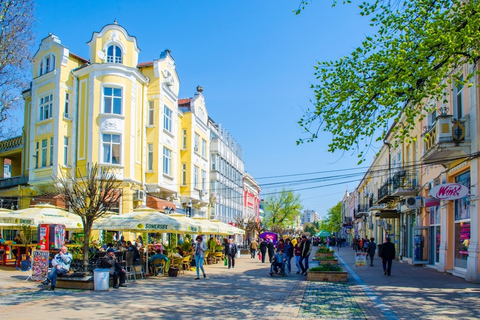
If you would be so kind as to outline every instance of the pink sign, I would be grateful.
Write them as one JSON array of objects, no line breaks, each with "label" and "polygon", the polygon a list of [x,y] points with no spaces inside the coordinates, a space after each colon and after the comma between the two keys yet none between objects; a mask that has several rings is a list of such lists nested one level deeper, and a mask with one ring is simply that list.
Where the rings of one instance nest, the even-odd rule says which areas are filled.
[{"label": "pink sign", "polygon": [[424,206],[426,207],[439,206],[440,204],[440,203],[439,199],[433,198],[425,198],[424,201]]},{"label": "pink sign", "polygon": [[447,183],[443,184],[436,186],[430,190],[430,195],[435,198],[441,200],[452,200],[464,198],[468,195],[469,191],[467,187],[461,184],[457,183]]}]

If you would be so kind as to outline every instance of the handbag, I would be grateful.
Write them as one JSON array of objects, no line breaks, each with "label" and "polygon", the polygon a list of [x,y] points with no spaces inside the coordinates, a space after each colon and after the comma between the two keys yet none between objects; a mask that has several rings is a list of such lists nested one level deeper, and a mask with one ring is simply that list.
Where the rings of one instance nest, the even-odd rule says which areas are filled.
[{"label": "handbag", "polygon": [[260,253],[258,254],[259,260],[262,260],[262,254]]},{"label": "handbag", "polygon": [[224,261],[224,266],[227,266],[228,262],[227,263],[227,258],[225,258]]}]

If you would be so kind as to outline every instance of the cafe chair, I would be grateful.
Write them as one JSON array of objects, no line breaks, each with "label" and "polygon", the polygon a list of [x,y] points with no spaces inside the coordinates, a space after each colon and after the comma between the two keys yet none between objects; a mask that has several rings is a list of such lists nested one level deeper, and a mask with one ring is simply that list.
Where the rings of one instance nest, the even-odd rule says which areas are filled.
[{"label": "cafe chair", "polygon": [[163,274],[165,269],[165,260],[163,259],[154,259],[151,264],[150,266],[153,274],[154,276],[158,276],[158,274]]},{"label": "cafe chair", "polygon": [[133,277],[136,281],[136,273],[134,268],[133,263],[134,252],[126,252],[126,263],[125,267],[126,275],[126,279],[129,280],[133,275]]},{"label": "cafe chair", "polygon": [[144,257],[143,253],[140,253],[140,260],[138,261],[133,261],[133,266],[135,274],[140,274],[140,276],[143,280],[145,278],[144,261]]},{"label": "cafe chair", "polygon": [[190,270],[191,266],[192,255],[188,255],[187,256],[183,258],[182,263],[182,268],[181,270],[184,275],[184,270]]}]

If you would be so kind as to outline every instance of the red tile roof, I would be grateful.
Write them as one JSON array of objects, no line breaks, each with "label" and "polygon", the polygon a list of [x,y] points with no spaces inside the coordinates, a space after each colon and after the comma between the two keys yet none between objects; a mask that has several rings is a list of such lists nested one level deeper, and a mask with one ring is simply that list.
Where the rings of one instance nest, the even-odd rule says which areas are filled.
[{"label": "red tile roof", "polygon": [[84,62],[90,62],[89,60],[79,56],[71,52],[69,54],[75,58],[76,58]]},{"label": "red tile roof", "polygon": [[190,104],[191,99],[189,98],[185,99],[179,99],[178,102],[179,105],[188,104]]},{"label": "red tile roof", "polygon": [[153,65],[153,61],[149,61],[151,62],[145,62],[137,64],[137,68],[145,67],[148,66]]}]

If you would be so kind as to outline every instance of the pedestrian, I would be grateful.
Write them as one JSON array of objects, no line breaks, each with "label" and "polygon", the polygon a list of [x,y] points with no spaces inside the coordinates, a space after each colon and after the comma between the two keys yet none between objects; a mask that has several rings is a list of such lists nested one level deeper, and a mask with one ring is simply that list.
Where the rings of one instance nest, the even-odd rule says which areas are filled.
[{"label": "pedestrian", "polygon": [[337,248],[337,249],[339,252],[342,242],[341,238],[338,238],[336,242]]},{"label": "pedestrian", "polygon": [[365,239],[363,241],[363,250],[361,251],[366,252],[368,251],[368,248],[369,240],[367,236],[365,236]]},{"label": "pedestrian", "polygon": [[275,248],[272,240],[268,239],[267,238],[268,243],[267,244],[267,249],[269,257],[269,260],[271,264],[272,262],[275,251]]},{"label": "pedestrian", "polygon": [[369,242],[368,245],[368,250],[367,252],[370,257],[370,262],[371,260],[370,266],[373,266],[373,261],[375,253],[377,246],[374,241],[375,239],[372,237]]},{"label": "pedestrian", "polygon": [[72,254],[68,253],[68,249],[66,246],[62,246],[59,252],[52,260],[52,268],[46,279],[42,283],[47,286],[51,282],[50,292],[55,290],[57,275],[63,275],[68,273],[72,259]]},{"label": "pedestrian", "polygon": [[235,256],[237,253],[237,248],[235,243],[233,243],[233,238],[230,238],[225,248],[225,254],[228,260],[228,269],[232,268],[230,267],[234,268],[235,264]]},{"label": "pedestrian", "polygon": [[283,253],[285,253],[284,247],[285,245],[285,243],[283,239],[280,239],[277,245],[276,251],[282,250]]},{"label": "pedestrian", "polygon": [[[300,255],[301,257],[299,263],[300,266],[302,271],[301,275],[305,275],[307,274],[308,266],[308,261],[311,250],[311,241],[307,239],[307,238],[304,234],[302,237],[302,242],[300,248]],[[304,265],[303,261],[304,262],[306,263]]]},{"label": "pedestrian", "polygon": [[110,276],[113,276],[113,288],[117,289],[120,287],[128,287],[125,284],[125,279],[126,271],[117,261],[115,255],[115,251],[113,248],[109,248],[106,255],[101,259],[101,268],[108,268]]},{"label": "pedestrian", "polygon": [[396,254],[395,251],[395,247],[393,243],[391,243],[391,239],[388,237],[386,237],[386,241],[387,242],[383,243],[381,253],[382,263],[384,274],[390,276],[391,274],[392,260],[395,259]]},{"label": "pedestrian", "polygon": [[252,239],[249,245],[250,252],[251,254],[251,258],[253,259],[255,258],[255,254],[257,250],[258,246],[258,244],[255,239]]},{"label": "pedestrian", "polygon": [[291,260],[294,254],[294,248],[289,238],[288,237],[285,241],[285,245],[284,250],[286,258],[287,268],[288,273],[291,273]]},{"label": "pedestrian", "polygon": [[358,251],[358,240],[355,236],[355,238],[353,238],[352,243],[353,250],[356,252]]},{"label": "pedestrian", "polygon": [[262,260],[262,263],[265,263],[265,259],[268,245],[266,239],[262,239],[261,243],[260,244],[260,252]]},{"label": "pedestrian", "polygon": [[204,264],[205,254],[206,250],[207,252],[207,247],[205,241],[204,243],[203,239],[200,235],[196,237],[197,245],[196,243],[195,254],[196,269],[197,277],[194,279],[196,280],[200,279],[199,273],[201,268],[203,275],[203,277],[206,278],[206,276],[203,265]]},{"label": "pedestrian", "polygon": [[300,236],[299,238],[298,236],[297,241],[294,247],[295,262],[297,269],[297,274],[300,274],[301,270],[302,270],[299,263],[301,258],[301,254],[300,256],[301,250],[301,244],[302,240]]}]

